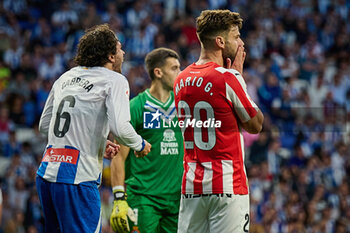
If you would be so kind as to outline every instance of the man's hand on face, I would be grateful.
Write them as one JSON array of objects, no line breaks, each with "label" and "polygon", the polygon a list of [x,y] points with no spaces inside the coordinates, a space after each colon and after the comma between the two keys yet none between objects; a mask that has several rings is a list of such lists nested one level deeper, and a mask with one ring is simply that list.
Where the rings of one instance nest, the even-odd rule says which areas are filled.
[{"label": "man's hand on face", "polygon": [[226,68],[229,69],[234,69],[238,71],[242,76],[243,72],[243,65],[245,60],[246,54],[246,53],[243,46],[238,46],[237,53],[235,58],[233,62],[232,62],[230,58],[226,58]]}]

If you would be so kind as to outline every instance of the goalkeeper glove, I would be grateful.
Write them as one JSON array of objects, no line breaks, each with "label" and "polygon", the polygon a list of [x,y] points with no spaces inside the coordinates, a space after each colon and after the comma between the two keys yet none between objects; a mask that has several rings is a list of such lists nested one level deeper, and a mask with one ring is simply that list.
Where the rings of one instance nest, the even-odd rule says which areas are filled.
[{"label": "goalkeeper glove", "polygon": [[127,199],[127,194],[122,190],[116,190],[113,192],[114,196],[114,204],[112,212],[110,219],[110,223],[113,230],[114,231],[120,233],[126,233],[130,231],[130,229],[128,220],[129,218],[132,222],[136,222],[136,218],[132,209],[128,206]]}]

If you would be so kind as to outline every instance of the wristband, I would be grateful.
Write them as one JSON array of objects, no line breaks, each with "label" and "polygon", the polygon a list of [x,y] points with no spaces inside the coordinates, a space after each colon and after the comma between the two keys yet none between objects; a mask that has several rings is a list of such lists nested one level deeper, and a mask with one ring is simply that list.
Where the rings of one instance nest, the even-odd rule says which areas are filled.
[{"label": "wristband", "polygon": [[113,195],[115,200],[126,200],[127,198],[127,194],[123,191],[119,190],[115,192],[113,192]]},{"label": "wristband", "polygon": [[118,186],[113,186],[112,190],[113,192],[113,193],[117,191],[124,191],[125,193],[125,187],[122,185],[116,185]]},{"label": "wristband", "polygon": [[143,150],[145,147],[145,141],[146,140],[142,139],[142,143],[141,147],[142,145],[141,150],[137,151],[138,152],[144,151]]}]

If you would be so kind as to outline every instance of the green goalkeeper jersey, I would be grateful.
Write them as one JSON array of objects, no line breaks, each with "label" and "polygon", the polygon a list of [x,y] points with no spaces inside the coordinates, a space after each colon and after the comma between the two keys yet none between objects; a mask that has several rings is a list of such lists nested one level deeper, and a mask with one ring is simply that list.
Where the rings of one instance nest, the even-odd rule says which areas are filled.
[{"label": "green goalkeeper jersey", "polygon": [[166,200],[175,200],[180,198],[181,188],[181,183],[183,168],[183,140],[180,128],[173,123],[177,121],[173,91],[166,103],[162,103],[151,95],[148,89],[139,94],[130,101],[131,123],[139,134],[152,145],[151,152],[146,156],[142,158],[137,158],[131,149],[126,162],[126,178],[127,190],[133,194],[139,194],[156,197],[157,201]]}]

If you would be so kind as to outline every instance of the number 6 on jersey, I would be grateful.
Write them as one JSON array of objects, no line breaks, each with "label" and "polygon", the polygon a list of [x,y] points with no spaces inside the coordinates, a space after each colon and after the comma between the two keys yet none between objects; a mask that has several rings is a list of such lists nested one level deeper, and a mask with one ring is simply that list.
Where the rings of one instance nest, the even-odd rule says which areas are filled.
[{"label": "number 6 on jersey", "polygon": [[[56,113],[56,118],[54,126],[54,133],[56,137],[62,138],[66,134],[69,129],[71,118],[70,114],[68,112],[64,112],[62,113],[63,108],[66,101],[69,102],[69,107],[73,108],[75,105],[75,98],[72,96],[70,95],[63,98],[58,107],[58,109]],[[65,119],[65,121],[62,130],[60,130],[60,125],[61,119]]]}]

